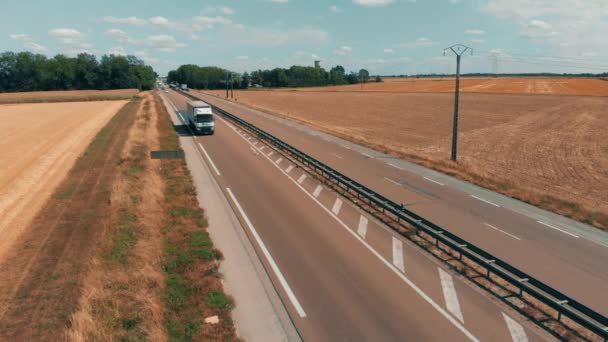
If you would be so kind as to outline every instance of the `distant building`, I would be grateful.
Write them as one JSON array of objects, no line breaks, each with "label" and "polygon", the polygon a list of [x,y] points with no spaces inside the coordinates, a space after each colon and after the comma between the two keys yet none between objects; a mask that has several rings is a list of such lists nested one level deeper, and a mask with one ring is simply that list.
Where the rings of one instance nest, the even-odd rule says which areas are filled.
[{"label": "distant building", "polygon": [[322,61],[318,60],[315,60],[314,63],[315,68],[320,68],[320,62]]}]

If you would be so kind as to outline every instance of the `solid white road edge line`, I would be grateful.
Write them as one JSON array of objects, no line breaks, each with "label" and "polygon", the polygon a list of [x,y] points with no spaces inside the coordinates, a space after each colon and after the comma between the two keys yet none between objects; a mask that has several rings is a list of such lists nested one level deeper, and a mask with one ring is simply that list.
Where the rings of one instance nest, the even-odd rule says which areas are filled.
[{"label": "solid white road edge line", "polygon": [[199,146],[205,155],[207,159],[218,176],[222,176],[221,175],[219,171],[214,163],[210,157],[207,152],[204,148],[201,143],[198,143]]},{"label": "solid white road edge line", "polygon": [[230,188],[226,188],[226,189],[232,200],[237,207],[240,213],[263,253],[287,295],[290,300],[295,308],[299,316],[302,318],[306,317],[306,314],[303,309],[297,298],[278,267],[275,261],[266,247],[264,243],[258,234],[257,231],[251,222],[232,192]]},{"label": "solid white road edge line", "polygon": [[360,218],[357,233],[364,239],[365,239],[367,231],[368,219],[364,215],[360,215]]},{"label": "solid white road edge line", "polygon": [[403,245],[402,241],[393,236],[392,237],[392,249],[393,265],[402,272],[405,272],[404,264],[403,251]]},{"label": "solid white road edge line", "polygon": [[560,228],[549,224],[542,221],[536,221],[539,223],[555,230],[559,231],[563,233],[571,236],[575,238],[579,238],[580,237],[576,235],[566,231]]},{"label": "solid white road edge line", "polygon": [[528,342],[528,339],[525,331],[523,327],[516,321],[503,312],[502,314],[506,322],[507,326],[512,338],[513,342]]},{"label": "solid white road edge line", "polygon": [[456,292],[452,276],[444,270],[442,268],[438,268],[444,297],[446,304],[447,309],[457,318],[464,324],[464,319],[463,315]]},{"label": "solid white road edge line", "polygon": [[340,198],[336,198],[336,200],[333,206],[332,211],[335,215],[338,215],[341,209],[342,205],[342,200]]},{"label": "solid white road edge line", "polygon": [[[471,341],[479,342],[479,339],[468,330],[456,319],[441,306],[438,304],[412,281],[401,272],[378,252],[367,242],[349,228],[347,224],[335,215],[301,185],[297,181],[293,179],[282,169],[278,166],[274,164],[268,156],[264,155],[267,160],[280,171],[294,184],[319,206],[324,211],[336,220],[345,231],[356,239],[369,251],[413,290],[423,299],[460,331]],[[246,143],[250,143],[243,138]]]},{"label": "solid white road edge line", "polygon": [[485,225],[493,229],[509,236],[515,239],[520,240],[522,239],[518,237],[505,231],[498,228],[488,223],[484,222],[484,226]]},{"label": "solid white road edge line", "polygon": [[322,191],[322,187],[321,185],[317,185],[316,189],[314,190],[313,195],[314,197],[318,197],[321,191]]},{"label": "solid white road edge line", "polygon": [[486,203],[496,207],[500,207],[500,205],[494,203],[479,197],[474,195],[469,195],[472,197],[478,200]]},{"label": "solid white road edge line", "polygon": [[425,176],[423,178],[429,181],[437,184],[441,186],[442,186],[446,185],[433,179],[429,178]]}]

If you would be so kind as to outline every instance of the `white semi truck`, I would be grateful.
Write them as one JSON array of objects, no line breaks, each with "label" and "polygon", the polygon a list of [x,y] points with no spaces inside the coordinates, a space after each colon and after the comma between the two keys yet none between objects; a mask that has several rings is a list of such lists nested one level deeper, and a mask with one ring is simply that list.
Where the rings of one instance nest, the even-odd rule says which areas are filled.
[{"label": "white semi truck", "polygon": [[214,134],[215,126],[214,114],[210,105],[202,101],[189,101],[187,104],[187,111],[188,123],[192,128],[196,134],[207,134],[212,135]]}]

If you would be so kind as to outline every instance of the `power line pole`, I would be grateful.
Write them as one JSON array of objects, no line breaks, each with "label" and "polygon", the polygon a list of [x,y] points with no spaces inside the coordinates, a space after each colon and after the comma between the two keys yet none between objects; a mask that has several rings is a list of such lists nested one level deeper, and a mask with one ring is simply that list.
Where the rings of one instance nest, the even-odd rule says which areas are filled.
[{"label": "power line pole", "polygon": [[455,93],[454,114],[453,123],[453,130],[452,143],[451,158],[452,162],[457,160],[457,141],[458,121],[459,99],[460,70],[460,65],[461,57],[466,51],[470,50],[472,55],[473,50],[469,47],[461,44],[457,44],[444,49],[444,57],[447,50],[450,50],[457,56],[456,82]]},{"label": "power line pole", "polygon": [[227,72],[226,75],[226,98],[230,97],[229,96],[228,89],[228,82],[229,72]]}]

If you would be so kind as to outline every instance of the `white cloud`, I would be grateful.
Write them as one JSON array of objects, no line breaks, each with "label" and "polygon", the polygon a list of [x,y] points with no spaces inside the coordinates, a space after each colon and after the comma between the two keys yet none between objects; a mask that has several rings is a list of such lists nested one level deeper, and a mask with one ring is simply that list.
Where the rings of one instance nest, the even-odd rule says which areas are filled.
[{"label": "white cloud", "polygon": [[238,60],[248,60],[249,58],[249,56],[236,56],[235,58]]},{"label": "white cloud", "polygon": [[338,13],[342,12],[342,9],[341,9],[335,5],[333,5],[329,7],[329,10],[334,13]]},{"label": "white cloud", "polygon": [[92,45],[85,41],[86,35],[79,31],[75,29],[71,28],[57,28],[49,31],[49,34],[59,40],[62,47],[63,52],[70,54],[74,54],[82,52],[89,52]]},{"label": "white cloud", "polygon": [[110,16],[104,16],[103,20],[110,23],[120,24],[124,24],[137,26],[141,26],[146,24],[146,20],[133,16],[122,18]]},{"label": "white cloud", "polygon": [[416,45],[431,45],[435,44],[431,39],[423,37],[419,38],[415,41]]},{"label": "white cloud", "polygon": [[393,45],[393,47],[398,48],[413,48],[423,46],[427,46],[439,44],[436,42],[431,40],[431,39],[424,37],[420,37],[413,42],[397,44]]},{"label": "white cloud", "polygon": [[485,34],[485,31],[478,29],[468,29],[464,32],[467,34],[476,35],[481,35]]},{"label": "white cloud", "polygon": [[153,25],[163,27],[169,27],[173,25],[173,24],[171,21],[164,17],[160,16],[156,16],[148,19],[149,22]]},{"label": "white cloud", "polygon": [[194,23],[193,28],[196,30],[201,30],[213,28],[216,25],[228,25],[232,24],[232,20],[222,16],[208,17],[210,16],[198,16],[192,19]]},{"label": "white cloud", "polygon": [[596,51],[601,55],[608,55],[608,42],[605,38],[608,27],[606,0],[508,0],[483,0],[481,8],[482,13],[490,14],[500,18],[510,18],[520,25],[524,37],[532,39],[533,43],[554,48],[546,53],[564,56],[580,55],[580,51]]},{"label": "white cloud", "polygon": [[221,13],[225,15],[233,15],[235,12],[233,8],[226,6],[217,6],[219,7],[214,6],[210,6],[205,8],[202,12],[205,13]]},{"label": "white cloud", "polygon": [[119,46],[115,47],[113,47],[109,49],[108,53],[110,54],[117,55],[126,55],[126,53],[123,47]]},{"label": "white cloud", "polygon": [[52,36],[63,39],[80,39],[84,38],[84,34],[79,31],[75,29],[69,28],[55,28],[57,29],[53,29],[49,32]]},{"label": "white cloud", "polygon": [[19,34],[10,34],[9,37],[22,43],[23,43],[23,45],[26,49],[31,50],[35,52],[44,52],[48,50],[46,47],[35,42],[33,40],[28,34],[24,34],[23,33]]},{"label": "white cloud", "polygon": [[133,41],[128,35],[125,31],[119,29],[113,28],[106,31],[105,34],[113,38],[118,42],[120,43],[131,42]]},{"label": "white cloud", "polygon": [[276,3],[288,3],[289,0],[270,0],[271,2]]},{"label": "white cloud", "polygon": [[178,43],[175,37],[168,35],[162,34],[158,35],[148,36],[143,42],[143,43],[158,51],[165,52],[174,52],[178,48],[188,46],[183,43]]},{"label": "white cloud", "polygon": [[481,44],[485,43],[485,40],[481,39],[472,39],[471,42],[475,44]]},{"label": "white cloud", "polygon": [[29,41],[24,43],[25,48],[26,48],[35,52],[46,52],[48,49],[44,46],[34,42]]},{"label": "white cloud", "polygon": [[389,54],[393,54],[394,52],[394,50],[389,48],[385,48],[383,51],[384,53]]},{"label": "white cloud", "polygon": [[27,34],[11,34],[8,36],[12,39],[20,41],[30,41],[31,39],[31,37]]},{"label": "white cloud", "polygon": [[329,37],[328,33],[322,30],[306,28],[302,29],[286,30],[279,30],[251,27],[236,24],[238,25],[230,25],[226,31],[224,39],[228,43],[240,45],[269,46],[280,46],[290,44],[313,44],[315,45],[324,44],[328,41]]},{"label": "white cloud", "polygon": [[552,27],[552,25],[544,21],[536,19],[532,20],[531,20],[527,26],[528,28],[537,29],[541,29],[545,30],[553,28]]},{"label": "white cloud", "polygon": [[340,47],[334,51],[335,54],[339,56],[348,56],[352,55],[352,48],[348,46],[342,46]]},{"label": "white cloud", "polygon": [[358,5],[374,7],[377,6],[385,6],[390,4],[394,2],[394,0],[352,0],[353,3]]}]

